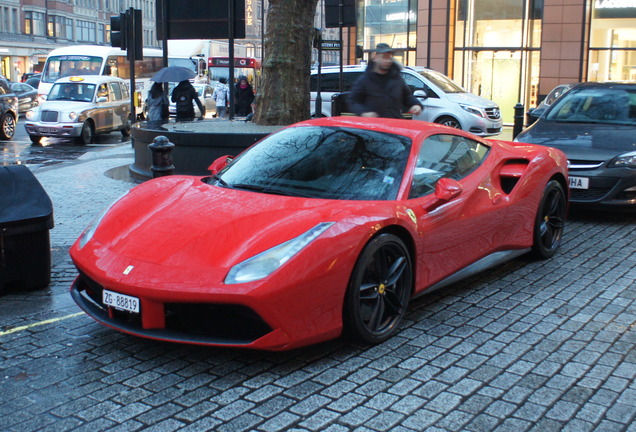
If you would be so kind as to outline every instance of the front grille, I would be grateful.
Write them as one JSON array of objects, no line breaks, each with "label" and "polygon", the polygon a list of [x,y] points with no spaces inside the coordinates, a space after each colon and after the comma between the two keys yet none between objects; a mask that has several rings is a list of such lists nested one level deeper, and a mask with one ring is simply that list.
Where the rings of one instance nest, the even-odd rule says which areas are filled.
[{"label": "front grille", "polygon": [[593,188],[589,189],[570,189],[570,201],[596,201],[604,197],[609,191],[609,189],[601,188]]},{"label": "front grille", "polygon": [[486,108],[485,110],[487,115],[489,119],[494,120],[499,120],[501,117],[500,110],[497,106],[493,108]]},{"label": "front grille", "polygon": [[41,114],[41,121],[44,122],[58,122],[58,113],[57,111],[53,111],[43,110]]},{"label": "front grille", "polygon": [[[242,305],[198,303],[165,303],[164,307],[165,323],[165,331],[172,335],[195,335],[220,343],[235,343],[244,344],[252,342],[273,330],[255,311]],[[108,314],[109,308],[102,303],[102,291],[106,288],[81,272],[78,281],[78,289],[83,297],[101,310],[104,314]],[[143,333],[143,329],[141,317],[143,313],[143,301],[140,314],[131,313],[114,309],[110,311],[113,320],[126,328]]]},{"label": "front grille", "polygon": [[603,165],[604,161],[583,160],[579,160],[569,159],[568,162],[568,171],[585,170],[589,170],[598,168]]},{"label": "front grille", "polygon": [[501,132],[501,128],[487,128],[487,133],[499,133]]}]

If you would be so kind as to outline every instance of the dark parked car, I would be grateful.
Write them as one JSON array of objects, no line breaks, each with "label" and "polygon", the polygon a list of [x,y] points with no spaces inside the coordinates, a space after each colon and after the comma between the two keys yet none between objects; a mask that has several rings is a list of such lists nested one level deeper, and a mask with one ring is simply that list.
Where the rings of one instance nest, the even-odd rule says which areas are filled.
[{"label": "dark parked car", "polygon": [[37,74],[35,74],[26,80],[25,83],[35,88],[36,89],[38,89],[40,82],[41,74],[39,73]]},{"label": "dark parked car", "polygon": [[527,115],[528,121],[528,125],[533,124],[547,109],[550,106],[560,97],[569,91],[573,87],[577,84],[574,83],[569,83],[565,84],[561,84],[552,89],[545,98],[536,108],[532,108],[528,110]]},{"label": "dark parked car", "polygon": [[18,99],[11,89],[8,81],[4,77],[0,75],[0,140],[8,140],[12,139],[15,133],[18,113]]},{"label": "dark parked car", "polygon": [[629,209],[636,210],[636,83],[603,83],[589,82],[577,85],[556,101],[536,123],[517,136],[515,141],[544,145],[557,148],[565,152],[568,158],[569,168],[570,202],[614,209]]},{"label": "dark parked car", "polygon": [[14,82],[10,84],[11,89],[18,98],[18,109],[19,113],[23,113],[39,104],[38,93],[37,89],[25,83],[18,82]]}]

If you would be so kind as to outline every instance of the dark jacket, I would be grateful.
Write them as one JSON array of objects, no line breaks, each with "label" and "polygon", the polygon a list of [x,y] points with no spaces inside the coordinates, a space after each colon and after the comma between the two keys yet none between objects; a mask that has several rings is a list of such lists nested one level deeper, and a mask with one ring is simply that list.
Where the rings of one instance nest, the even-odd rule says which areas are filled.
[{"label": "dark jacket", "polygon": [[402,112],[414,105],[421,105],[417,98],[413,96],[412,92],[400,75],[400,67],[394,63],[386,76],[383,76],[374,72],[375,62],[370,62],[364,73],[354,84],[351,90],[349,105],[350,110],[358,115],[368,112],[376,112],[380,117],[393,118],[402,118]]},{"label": "dark jacket", "polygon": [[181,81],[174,89],[172,93],[171,99],[176,105],[176,112],[177,118],[194,119],[195,115],[193,103],[193,99],[197,104],[203,116],[205,114],[205,110],[199,98],[196,90],[189,81]]},{"label": "dark jacket", "polygon": [[246,116],[252,113],[252,109],[251,105],[255,98],[254,92],[252,86],[248,83],[247,88],[241,88],[238,82],[235,86],[236,95],[235,110],[236,115],[241,116]]}]

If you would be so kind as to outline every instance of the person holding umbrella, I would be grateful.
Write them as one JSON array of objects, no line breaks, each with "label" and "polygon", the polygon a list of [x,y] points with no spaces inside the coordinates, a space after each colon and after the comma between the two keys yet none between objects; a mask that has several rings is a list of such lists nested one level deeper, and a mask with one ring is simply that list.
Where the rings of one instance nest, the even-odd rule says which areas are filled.
[{"label": "person holding umbrella", "polygon": [[176,105],[176,121],[190,121],[194,120],[195,116],[193,101],[196,103],[200,110],[201,114],[201,120],[205,115],[205,108],[199,98],[196,90],[188,80],[183,80],[175,87],[172,93],[171,99]]}]

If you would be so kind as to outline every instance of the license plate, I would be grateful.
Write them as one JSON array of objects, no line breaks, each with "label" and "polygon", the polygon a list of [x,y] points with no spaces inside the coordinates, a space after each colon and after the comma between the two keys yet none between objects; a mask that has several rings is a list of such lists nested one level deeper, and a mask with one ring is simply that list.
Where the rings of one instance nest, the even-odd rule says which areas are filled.
[{"label": "license plate", "polygon": [[122,294],[107,290],[103,290],[103,304],[113,307],[117,309],[135,313],[139,313],[140,309],[140,302],[138,298]]},{"label": "license plate", "polygon": [[574,177],[570,176],[569,179],[569,184],[570,188],[575,189],[589,189],[589,178],[579,177]]},{"label": "license plate", "polygon": [[57,133],[57,129],[53,128],[38,128],[38,131],[41,133]]}]

